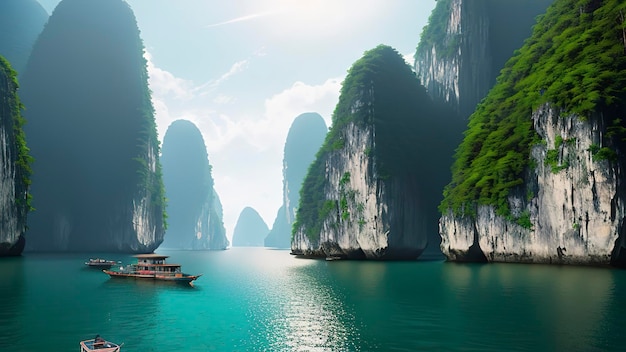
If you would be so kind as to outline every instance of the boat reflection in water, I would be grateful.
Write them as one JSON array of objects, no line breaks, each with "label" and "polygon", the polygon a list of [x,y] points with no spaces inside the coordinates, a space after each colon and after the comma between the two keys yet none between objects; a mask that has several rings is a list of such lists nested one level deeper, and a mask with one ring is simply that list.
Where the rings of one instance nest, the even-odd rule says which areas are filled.
[{"label": "boat reflection in water", "polygon": [[102,270],[112,278],[130,278],[171,282],[190,284],[202,275],[191,275],[181,272],[181,264],[168,264],[165,259],[169,256],[155,254],[142,254],[133,256],[138,259],[136,264],[132,264],[125,266],[121,266],[117,269],[111,270]]}]

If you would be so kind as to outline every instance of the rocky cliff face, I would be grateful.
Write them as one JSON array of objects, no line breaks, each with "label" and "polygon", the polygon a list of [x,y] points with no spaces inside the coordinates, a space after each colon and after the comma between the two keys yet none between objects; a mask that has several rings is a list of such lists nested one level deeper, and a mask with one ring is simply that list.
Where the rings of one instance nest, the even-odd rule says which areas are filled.
[{"label": "rocky cliff face", "polygon": [[26,218],[30,207],[29,202],[28,190],[30,182],[30,171],[28,151],[26,147],[22,126],[23,122],[20,103],[17,93],[18,88],[15,73],[8,62],[0,55],[0,256],[7,256],[20,255],[24,249],[25,241],[24,234],[26,227]]},{"label": "rocky cliff face", "polygon": [[521,45],[530,34],[536,16],[544,12],[553,0],[445,0],[438,2],[423,33],[415,55],[415,70],[418,76],[433,98],[450,104],[464,120],[474,111],[476,106],[494,84],[498,75],[504,64]]},{"label": "rocky cliff face", "polygon": [[[544,11],[553,0],[513,0],[509,1],[487,0],[439,0],[422,35],[415,56],[415,72],[435,102],[446,107],[448,111],[443,118],[448,122],[447,137],[441,140],[449,144],[441,146],[447,150],[454,150],[462,140],[462,132],[467,126],[467,119],[473,112],[476,106],[496,82],[496,78],[506,61],[531,33],[535,17]],[[425,256],[440,256],[440,237],[437,233],[428,239],[430,244],[426,249]],[[442,155],[442,159],[449,160],[453,153],[448,156]],[[449,181],[449,174],[441,177]]]},{"label": "rocky cliff face", "polygon": [[[624,230],[626,207],[624,196],[623,165],[605,160],[594,161],[592,145],[607,145],[603,132],[606,122],[600,115],[588,120],[575,115],[562,114],[558,109],[546,104],[534,112],[532,116],[534,127],[545,143],[539,143],[532,148],[531,155],[537,167],[529,173],[524,187],[511,193],[508,199],[513,216],[527,213],[531,227],[521,225],[498,215],[494,206],[479,206],[475,219],[446,214],[441,218],[442,251],[451,260],[547,263],[570,264],[611,264],[612,256],[619,257],[623,252],[620,236]],[[555,172],[546,160],[551,147],[561,138],[566,141],[558,147],[559,166],[568,165],[565,169]]]},{"label": "rocky cliff face", "polygon": [[295,215],[300,195],[300,189],[308,168],[314,159],[316,154],[323,142],[327,132],[327,127],[322,117],[316,113],[303,113],[294,120],[289,130],[284,149],[283,170],[283,203],[270,232],[264,242],[266,247],[289,248],[291,239],[291,226],[295,219]]},{"label": "rocky cliff face", "polygon": [[33,46],[38,36],[41,32],[48,18],[48,15],[44,8],[35,0],[4,0],[0,2],[0,55],[4,56],[11,64],[14,70],[21,73],[25,67]]},{"label": "rocky cliff face", "polygon": [[246,207],[241,212],[236,224],[233,232],[232,243],[233,247],[237,246],[242,247],[262,247],[264,244],[264,239],[269,231],[269,229],[257,211],[250,207]]},{"label": "rocky cliff face", "polygon": [[163,176],[168,202],[167,208],[168,218],[168,227],[162,247],[166,248],[189,249],[225,249],[229,244],[225,234],[222,215],[222,207],[217,194],[214,189],[214,183],[211,173],[211,166],[209,162],[205,143],[200,131],[192,122],[184,120],[176,120],[169,126],[164,137],[161,161],[163,166]]},{"label": "rocky cliff face", "polygon": [[[429,233],[436,233],[436,204],[439,197],[432,182],[446,169],[438,158],[451,151],[440,148],[439,141],[447,136],[430,99],[411,71],[394,49],[382,45],[368,52],[352,66],[344,82],[340,98],[333,117],[333,126],[304,181],[293,234],[292,253],[297,255],[323,257],[328,256],[356,259],[416,259],[427,245]],[[419,165],[430,164],[429,173],[421,172]]]},{"label": "rocky cliff face", "polygon": [[[416,259],[427,244],[427,237],[419,234],[425,234],[424,219],[419,216],[419,201],[403,191],[413,189],[418,185],[412,184],[410,178],[398,177],[393,180],[383,181],[377,173],[372,171],[376,168],[375,161],[368,156],[365,149],[375,147],[373,127],[358,127],[354,123],[344,127],[345,145],[343,150],[329,153],[325,161],[325,179],[327,183],[324,189],[325,198],[334,200],[329,216],[324,219],[318,241],[312,241],[303,228],[296,232],[291,251],[309,256],[336,256],[348,258],[390,259],[409,258]],[[410,216],[414,211],[417,216]]]},{"label": "rocky cliff face", "polygon": [[37,209],[29,219],[27,250],[40,251],[96,251],[151,252],[162,242],[164,231],[164,194],[159,157],[159,145],[147,81],[146,61],[134,14],[126,2],[119,0],[64,0],[58,4],[35,45],[22,78],[22,97],[27,109],[25,116],[29,122],[25,128],[33,156],[33,206]]},{"label": "rocky cliff face", "polygon": [[207,231],[205,232],[213,235],[209,237],[208,249],[225,250],[230,244],[230,243],[226,236],[226,231],[223,224],[223,208],[219,196],[215,190],[213,190],[213,200],[211,208],[206,211],[208,215],[202,223],[202,231]]},{"label": "rocky cliff face", "polygon": [[591,1],[584,3],[567,0],[559,0],[550,7],[527,42],[506,65],[496,85],[471,117],[468,130],[457,151],[452,183],[446,187],[440,223],[441,247],[448,260],[601,265],[625,265],[624,215],[626,211],[624,174],[626,126],[622,118],[626,99],[623,88],[626,83],[626,43],[621,29],[615,27],[615,14],[626,11],[626,4],[616,1]]}]

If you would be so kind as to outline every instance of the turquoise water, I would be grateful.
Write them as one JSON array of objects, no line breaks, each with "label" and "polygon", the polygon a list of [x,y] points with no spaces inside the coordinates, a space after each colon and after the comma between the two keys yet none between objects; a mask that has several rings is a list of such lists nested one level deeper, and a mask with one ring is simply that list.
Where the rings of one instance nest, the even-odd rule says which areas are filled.
[{"label": "turquoise water", "polygon": [[[229,250],[212,252],[156,251],[170,256],[169,261],[182,264],[185,272],[204,275],[192,287],[170,284],[109,279],[104,273],[85,267],[83,262],[94,255],[58,255],[28,254],[20,258],[0,259],[0,351],[79,351],[78,341],[99,335],[124,345],[123,351],[471,351],[622,351],[626,329],[626,270],[506,264],[468,265],[439,262],[360,262],[308,260],[291,257],[288,252],[258,248],[234,248]],[[107,255],[111,259],[132,262],[131,256]]]}]

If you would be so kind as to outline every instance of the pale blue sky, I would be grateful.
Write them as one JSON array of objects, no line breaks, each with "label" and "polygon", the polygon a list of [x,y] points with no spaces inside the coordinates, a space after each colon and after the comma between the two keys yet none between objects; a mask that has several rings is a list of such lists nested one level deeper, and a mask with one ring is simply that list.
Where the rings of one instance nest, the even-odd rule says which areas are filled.
[{"label": "pale blue sky", "polygon": [[[193,121],[203,133],[213,171],[216,189],[224,206],[224,221],[229,239],[240,212],[247,206],[255,208],[270,228],[282,200],[282,162],[284,142],[291,123],[299,113],[311,111],[319,112],[330,126],[331,115],[338,98],[340,84],[348,69],[364,52],[380,44],[390,45],[403,54],[412,56],[423,28],[436,2],[432,0],[239,0],[226,1],[205,0],[127,0],[135,14],[149,58],[150,82],[160,139],[172,121],[183,118]],[[50,14],[59,0],[38,0]]]}]

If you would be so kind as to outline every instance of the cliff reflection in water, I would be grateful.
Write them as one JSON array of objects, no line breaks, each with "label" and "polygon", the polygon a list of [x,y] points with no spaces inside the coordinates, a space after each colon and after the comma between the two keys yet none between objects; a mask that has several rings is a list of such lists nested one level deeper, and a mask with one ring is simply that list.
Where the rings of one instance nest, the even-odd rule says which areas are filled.
[{"label": "cliff reflection in water", "polygon": [[23,258],[19,257],[8,257],[0,259],[0,346],[11,344],[17,339],[24,337],[22,332],[23,328],[20,323],[6,324],[2,322],[19,322],[19,317],[25,309],[24,302],[24,281]]},{"label": "cliff reflection in water", "polygon": [[[491,351],[514,350],[552,351],[557,350],[619,350],[612,340],[624,326],[616,321],[626,312],[626,304],[621,303],[618,292],[623,290],[625,273],[619,270],[579,267],[558,267],[539,265],[492,264],[488,265],[433,262],[331,262],[328,267],[329,279],[325,282],[334,287],[339,287],[343,297],[349,297],[345,304],[355,319],[353,323],[368,345],[384,350],[409,351],[426,349]],[[616,289],[615,278],[620,279],[622,290]]]},{"label": "cliff reflection in water", "polygon": [[454,331],[471,346],[482,350],[493,349],[493,341],[506,341],[518,350],[551,350],[574,351],[583,349],[587,351],[605,350],[597,335],[605,335],[609,330],[620,331],[615,325],[601,332],[597,329],[610,323],[609,310],[619,301],[614,292],[614,275],[623,276],[624,272],[607,269],[580,267],[564,267],[543,265],[495,264],[459,264],[447,263],[442,266],[443,279],[447,288],[445,302],[449,316],[450,329]]}]

